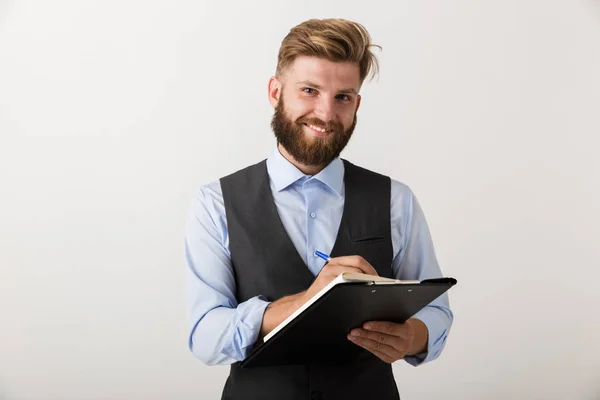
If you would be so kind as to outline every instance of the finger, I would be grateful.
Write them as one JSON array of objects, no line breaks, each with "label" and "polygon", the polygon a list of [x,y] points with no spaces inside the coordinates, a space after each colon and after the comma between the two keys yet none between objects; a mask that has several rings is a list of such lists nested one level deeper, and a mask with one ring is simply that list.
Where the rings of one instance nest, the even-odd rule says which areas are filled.
[{"label": "finger", "polygon": [[407,323],[400,324],[392,322],[384,321],[370,321],[363,324],[363,328],[367,331],[372,332],[378,332],[393,336],[396,336],[407,340],[414,338],[414,330],[411,324]]},{"label": "finger", "polygon": [[376,350],[396,359],[402,358],[405,353],[402,351],[391,346],[387,344],[384,344],[378,341],[369,339],[365,337],[359,337],[348,335],[348,339],[355,343],[360,345],[370,350]]},{"label": "finger", "polygon": [[335,257],[330,260],[329,264],[333,263],[337,265],[341,265],[360,269],[362,273],[373,275],[378,275],[378,274],[374,267],[369,263],[361,256],[342,256],[340,257]]},{"label": "finger", "polygon": [[372,340],[364,338],[357,338],[349,335],[348,337],[352,342],[361,347],[367,350],[378,357],[382,360],[388,363],[391,363],[404,357],[404,354],[397,350],[387,345],[381,344]]},{"label": "finger", "polygon": [[323,267],[323,268],[320,273],[321,273],[332,276],[336,276],[336,277],[342,273],[363,273],[363,271],[357,268],[345,266],[337,264],[328,264]]},{"label": "finger", "polygon": [[342,256],[340,257],[336,257],[331,259],[329,263],[332,263],[336,265],[341,265],[349,267],[358,268],[360,272],[373,275],[377,275],[377,272],[371,264],[366,261],[363,257],[359,256]]},{"label": "finger", "polygon": [[386,334],[386,333],[374,331],[369,331],[362,329],[353,329],[349,334],[354,337],[367,339],[381,344],[390,346],[397,350],[401,352],[406,352],[409,350],[412,343],[409,339],[405,339],[401,337]]}]

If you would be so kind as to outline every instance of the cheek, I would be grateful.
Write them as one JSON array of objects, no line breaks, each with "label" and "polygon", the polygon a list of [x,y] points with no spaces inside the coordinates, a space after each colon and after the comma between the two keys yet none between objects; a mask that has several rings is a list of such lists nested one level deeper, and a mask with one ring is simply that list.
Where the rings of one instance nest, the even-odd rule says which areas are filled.
[{"label": "cheek", "polygon": [[300,118],[304,118],[309,117],[313,115],[312,110],[312,108],[308,107],[300,107],[302,108],[297,108],[293,110],[290,110],[290,115],[291,119],[295,122],[296,121]]},{"label": "cheek", "polygon": [[355,113],[354,108],[350,107],[348,109],[343,111],[344,112],[339,115],[341,115],[341,119],[345,127],[351,125],[354,120],[355,116]]},{"label": "cheek", "polygon": [[313,114],[314,107],[312,103],[309,99],[296,98],[289,102],[285,104],[290,117],[295,121],[299,118],[309,116]]}]

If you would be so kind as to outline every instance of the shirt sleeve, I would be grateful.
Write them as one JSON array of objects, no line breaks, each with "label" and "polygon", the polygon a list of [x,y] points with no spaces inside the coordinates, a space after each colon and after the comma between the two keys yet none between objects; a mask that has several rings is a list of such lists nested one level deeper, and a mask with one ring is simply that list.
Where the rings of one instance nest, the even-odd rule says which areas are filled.
[{"label": "shirt sleeve", "polygon": [[[404,185],[396,183],[396,190],[392,192],[392,236],[398,237],[400,244],[399,249],[393,260],[392,266],[396,279],[422,280],[441,277],[443,276],[437,260],[430,232],[423,212],[416,198],[410,189]],[[421,354],[404,357],[405,361],[414,366],[420,365],[438,358],[444,348],[453,320],[453,314],[449,306],[449,298],[446,292],[412,317],[420,320],[427,326],[428,332],[427,350]]]},{"label": "shirt sleeve", "polygon": [[227,227],[220,189],[218,181],[212,188],[204,187],[199,190],[192,202],[186,222],[185,235],[185,246],[187,311],[189,323],[189,348],[194,355],[207,365],[230,364],[244,359],[259,335],[264,312],[269,302],[261,295],[238,304],[235,295],[236,290],[228,243]]}]

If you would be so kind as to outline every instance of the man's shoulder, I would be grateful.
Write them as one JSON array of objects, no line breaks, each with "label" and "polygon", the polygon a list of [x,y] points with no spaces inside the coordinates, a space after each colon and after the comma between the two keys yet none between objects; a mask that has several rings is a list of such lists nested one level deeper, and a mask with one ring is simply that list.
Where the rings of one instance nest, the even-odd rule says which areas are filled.
[{"label": "man's shoulder", "polygon": [[220,181],[217,179],[201,185],[197,187],[195,194],[193,196],[191,205],[193,210],[200,212],[203,210],[208,211],[213,218],[223,206],[223,196],[221,188]]},{"label": "man's shoulder", "polygon": [[223,203],[223,196],[221,182],[223,179],[242,178],[249,173],[249,172],[261,167],[265,160],[263,160],[258,162],[233,171],[222,176],[221,177],[200,185],[197,190],[197,198],[203,202],[212,202]]},{"label": "man's shoulder", "polygon": [[227,179],[244,179],[248,177],[248,175],[255,173],[258,170],[263,170],[266,166],[266,158],[258,162],[236,170],[221,177],[219,181]]},{"label": "man's shoulder", "polygon": [[371,174],[372,176],[383,177],[389,179],[391,183],[392,197],[407,197],[412,196],[412,191],[410,187],[405,183],[387,174],[358,165],[344,159],[345,166],[349,166],[362,173],[367,174]]},{"label": "man's shoulder", "polygon": [[357,173],[363,175],[370,175],[374,177],[386,178],[390,177],[382,173],[362,166],[354,163],[346,159],[342,159],[345,168],[348,169],[352,169],[354,173]]}]

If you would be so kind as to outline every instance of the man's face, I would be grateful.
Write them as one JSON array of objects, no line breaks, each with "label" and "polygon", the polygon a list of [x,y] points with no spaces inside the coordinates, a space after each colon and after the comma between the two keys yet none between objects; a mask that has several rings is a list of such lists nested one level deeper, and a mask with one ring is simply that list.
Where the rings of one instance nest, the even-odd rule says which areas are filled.
[{"label": "man's face", "polygon": [[275,109],[271,125],[278,141],[295,160],[303,164],[317,166],[329,164],[346,146],[356,125],[356,112],[361,101],[358,93],[360,86],[359,66],[355,63],[335,63],[316,57],[300,56],[283,72],[281,81],[276,79],[274,85],[279,87],[278,101],[272,96]]}]

